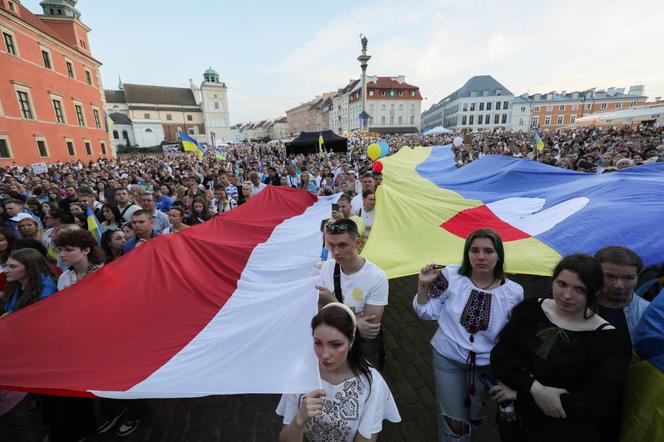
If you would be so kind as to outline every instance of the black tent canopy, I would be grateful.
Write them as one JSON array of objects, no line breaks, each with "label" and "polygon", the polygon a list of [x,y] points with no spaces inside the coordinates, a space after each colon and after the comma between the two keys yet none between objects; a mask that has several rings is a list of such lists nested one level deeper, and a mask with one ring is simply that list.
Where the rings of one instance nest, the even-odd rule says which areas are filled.
[{"label": "black tent canopy", "polygon": [[319,152],[319,136],[322,135],[324,142],[324,148],[326,151],[341,152],[347,152],[347,139],[336,134],[330,130],[319,132],[303,132],[296,138],[290,142],[286,143],[287,154],[307,154]]}]

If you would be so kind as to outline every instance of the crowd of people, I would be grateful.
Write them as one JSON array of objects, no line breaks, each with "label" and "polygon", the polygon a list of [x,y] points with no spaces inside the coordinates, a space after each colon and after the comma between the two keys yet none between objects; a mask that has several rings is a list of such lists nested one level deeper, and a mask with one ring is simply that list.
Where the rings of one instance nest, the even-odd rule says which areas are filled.
[{"label": "crowd of people", "polygon": [[[36,175],[27,167],[0,168],[0,290],[3,294],[0,313],[9,315],[80,281],[86,276],[159,235],[174,234],[241,206],[269,186],[297,188],[319,195],[342,194],[322,228],[325,236],[318,288],[320,311],[311,324],[324,389],[300,395],[284,395],[277,412],[285,417],[281,440],[375,440],[385,419],[398,423],[400,417],[389,389],[381,374],[386,358],[382,340],[382,318],[388,303],[388,282],[384,272],[359,254],[373,224],[376,190],[383,180],[366,155],[367,145],[378,140],[377,135],[351,134],[348,153],[287,154],[283,143],[245,143],[229,146],[224,160],[190,154],[138,156],[50,165],[48,173]],[[487,397],[517,404],[519,428],[508,419],[501,423],[502,440],[615,440],[621,396],[634,331],[648,302],[633,293],[642,267],[639,257],[628,249],[614,247],[598,252],[597,256],[575,255],[564,258],[553,273],[552,294],[525,300],[522,288],[503,274],[504,250],[499,236],[483,228],[467,237],[461,267],[429,265],[422,269],[413,306],[419,318],[438,321],[439,327],[432,341],[439,423],[439,440],[467,440],[484,416]],[[386,136],[393,154],[398,148],[450,144],[455,136],[464,136],[464,143],[454,149],[459,168],[482,156],[497,154],[528,158],[558,167],[596,173],[664,160],[663,129],[633,129],[585,129],[543,133],[544,148],[538,150],[532,133],[496,131],[465,134]],[[149,410],[146,402],[103,400],[99,408],[89,399],[46,397],[41,402],[51,442],[78,440],[96,430],[101,433],[114,429],[121,437],[132,433]],[[28,410],[32,403],[25,393],[0,391],[0,426],[5,435],[30,437]],[[95,218],[105,231],[98,240],[90,231],[89,220]]]}]

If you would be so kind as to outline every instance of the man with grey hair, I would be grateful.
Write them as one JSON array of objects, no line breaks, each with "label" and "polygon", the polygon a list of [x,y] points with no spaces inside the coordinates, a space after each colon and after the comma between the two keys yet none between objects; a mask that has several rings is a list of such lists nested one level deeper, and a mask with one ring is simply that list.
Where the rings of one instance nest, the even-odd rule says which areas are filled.
[{"label": "man with grey hair", "polygon": [[252,188],[251,193],[252,197],[254,196],[268,186],[266,184],[261,182],[260,179],[259,173],[256,171],[251,171],[249,174],[249,179],[252,184]]}]

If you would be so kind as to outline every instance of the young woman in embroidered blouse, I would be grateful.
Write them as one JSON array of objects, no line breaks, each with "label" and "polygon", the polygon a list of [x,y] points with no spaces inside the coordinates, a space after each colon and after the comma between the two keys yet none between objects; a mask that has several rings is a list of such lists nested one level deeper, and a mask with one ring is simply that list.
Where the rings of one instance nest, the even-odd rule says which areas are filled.
[{"label": "young woman in embroidered blouse", "polygon": [[488,394],[479,380],[480,376],[489,370],[489,356],[500,332],[507,323],[512,309],[523,300],[523,288],[518,284],[506,278],[504,274],[504,251],[502,241],[496,233],[488,229],[480,229],[467,236],[461,266],[449,266],[441,270],[441,266],[430,264],[420,270],[418,285],[418,291],[413,301],[414,311],[423,320],[437,320],[439,327],[431,342],[433,347],[433,361],[438,413],[439,441],[471,441],[471,429],[480,427],[485,414],[484,407]]},{"label": "young woman in embroidered blouse", "polygon": [[597,295],[603,286],[603,270],[591,256],[576,253],[562,259],[553,272],[552,299],[528,299],[516,307],[508,324],[491,354],[491,368],[495,378],[502,383],[490,390],[498,401],[515,400],[520,417],[520,432],[512,440],[533,442],[556,441],[574,442],[618,441],[621,410],[621,396],[631,349],[628,341],[622,338],[617,330],[597,314]]},{"label": "young woman in embroidered blouse", "polygon": [[336,302],[325,305],[312,320],[315,353],[318,358],[323,389],[313,391],[308,394],[289,394],[283,395],[276,412],[284,417],[284,426],[279,437],[280,442],[323,442],[327,441],[344,442],[376,441],[381,430],[383,420],[397,422],[401,420],[390,390],[379,372],[368,365],[359,341],[356,337],[357,326],[354,313],[347,305]]}]

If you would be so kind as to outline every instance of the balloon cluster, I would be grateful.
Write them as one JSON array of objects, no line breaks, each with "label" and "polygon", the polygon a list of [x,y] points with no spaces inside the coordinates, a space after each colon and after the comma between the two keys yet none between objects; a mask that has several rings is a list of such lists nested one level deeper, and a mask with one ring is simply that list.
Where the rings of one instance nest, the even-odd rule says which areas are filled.
[{"label": "balloon cluster", "polygon": [[370,144],[367,149],[367,155],[371,160],[375,161],[379,159],[388,155],[389,153],[389,147],[388,143],[384,141],[379,142]]}]

